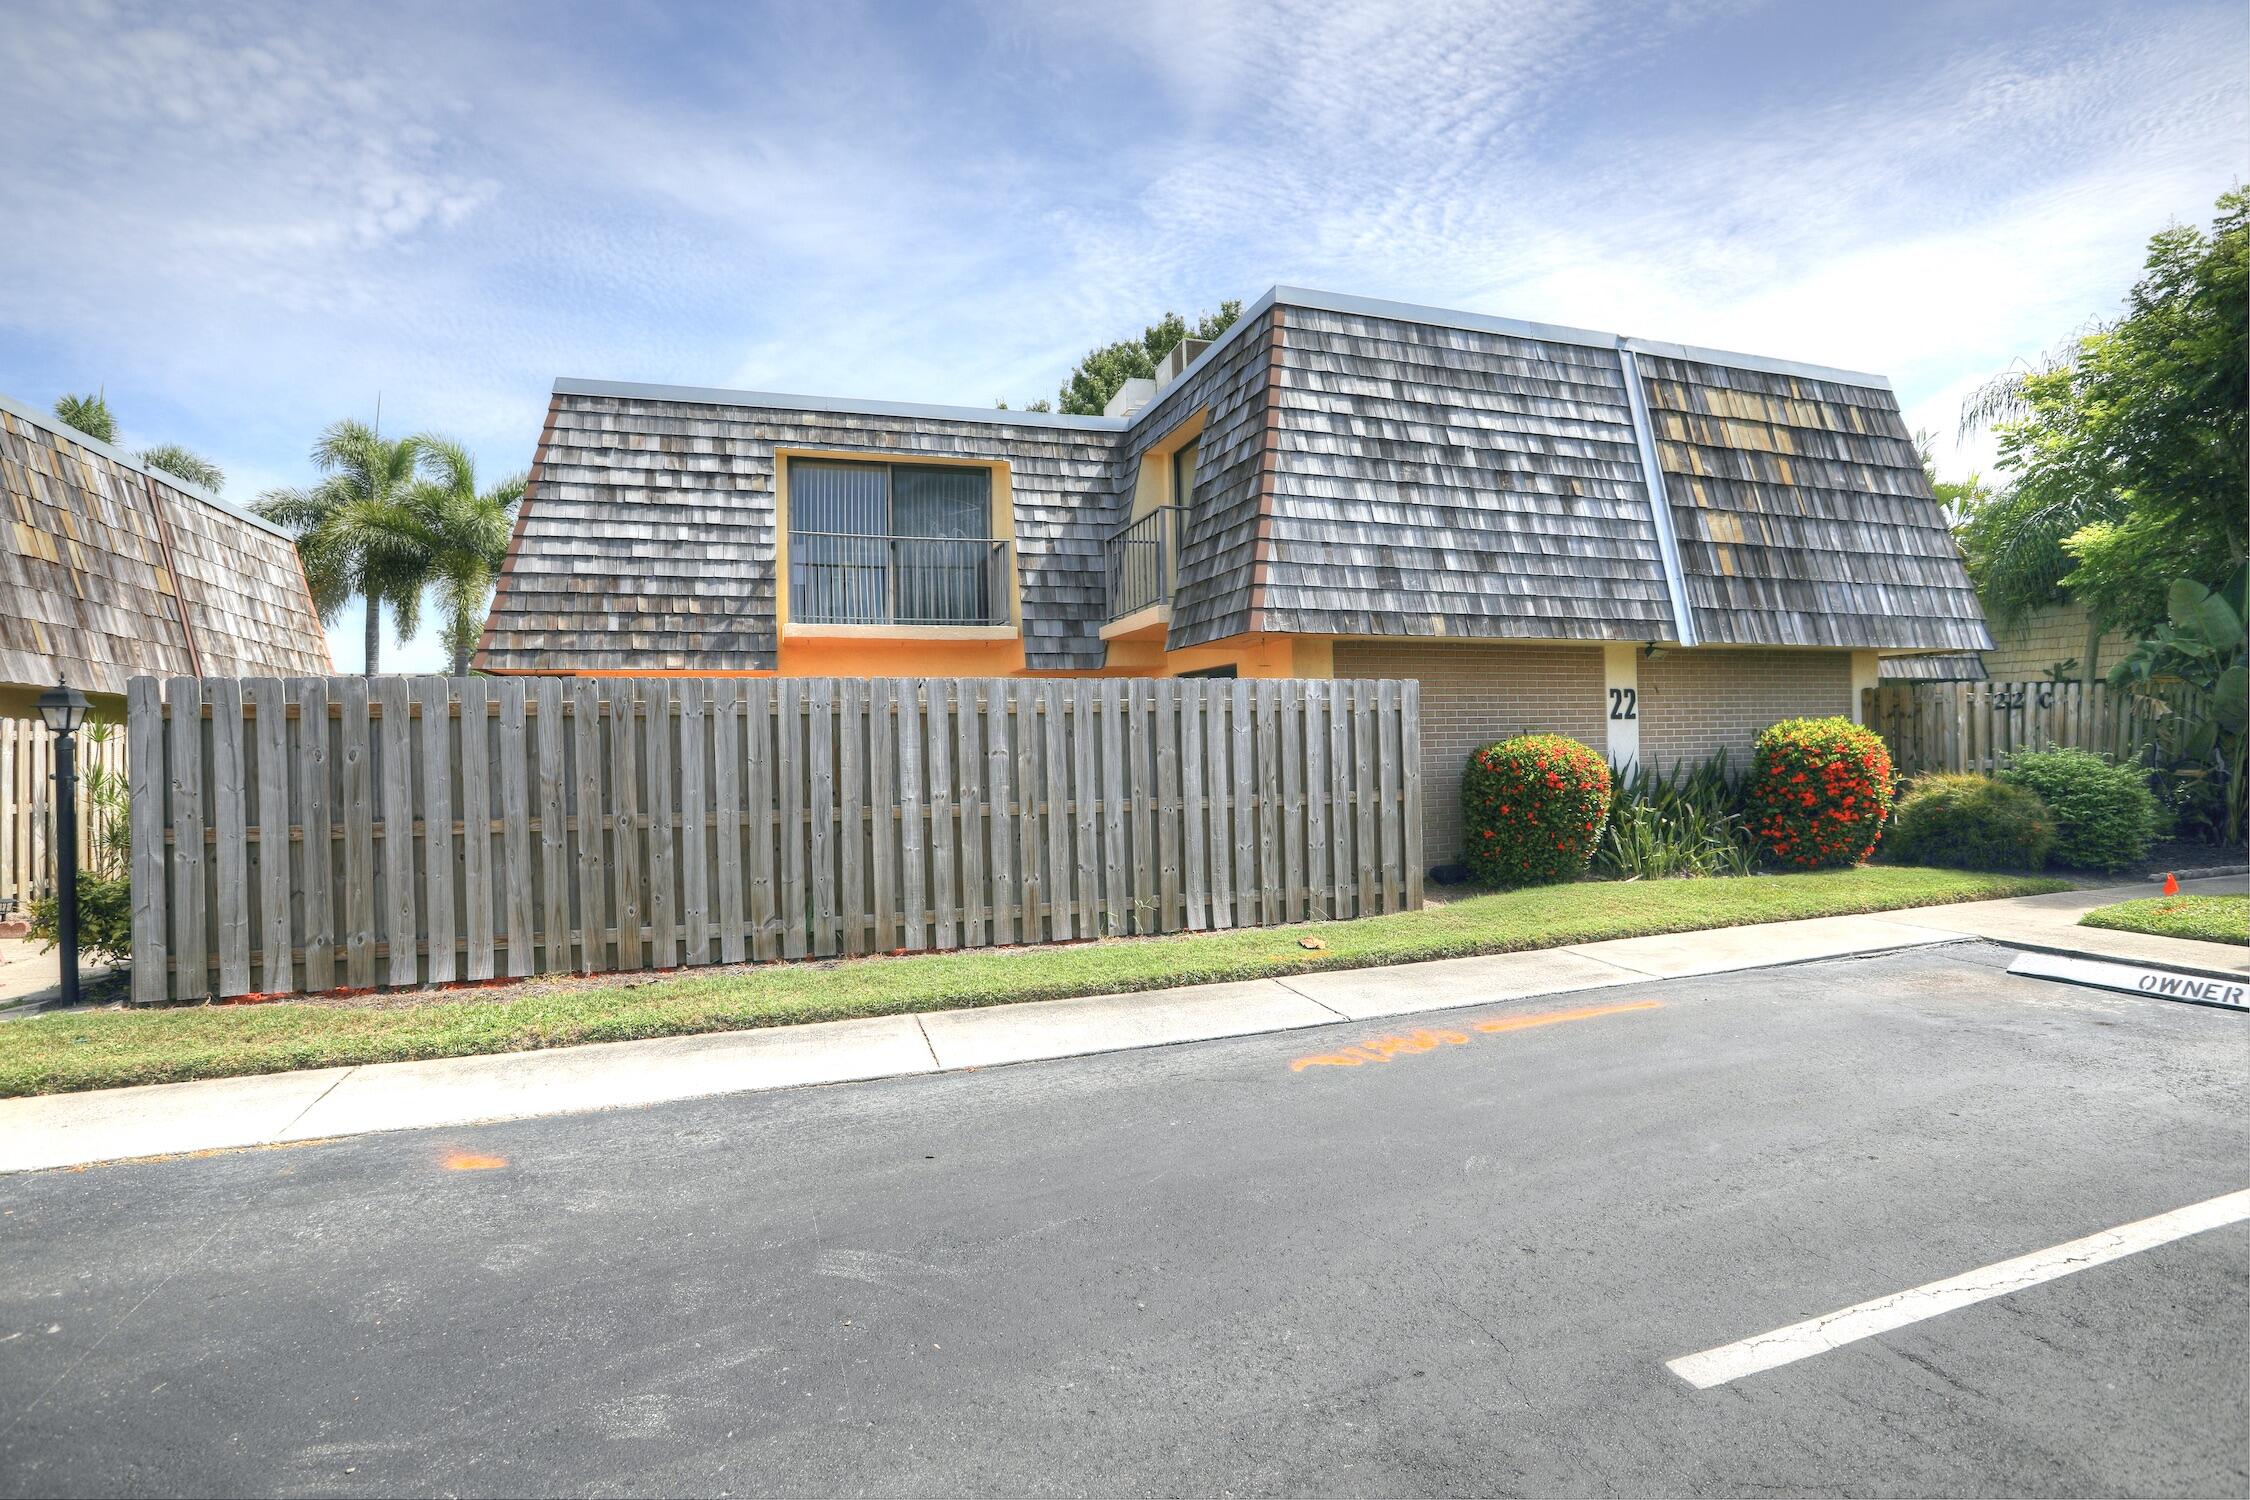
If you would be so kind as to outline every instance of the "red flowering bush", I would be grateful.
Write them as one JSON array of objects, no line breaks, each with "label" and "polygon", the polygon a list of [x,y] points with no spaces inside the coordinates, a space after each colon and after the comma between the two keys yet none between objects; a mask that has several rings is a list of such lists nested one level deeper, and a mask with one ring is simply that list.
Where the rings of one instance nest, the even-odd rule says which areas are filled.
[{"label": "red flowering bush", "polygon": [[1865,859],[1879,839],[1893,801],[1893,766],[1886,746],[1876,733],[1841,717],[1784,720],[1769,727],[1759,735],[1746,794],[1750,829],[1764,852],[1775,863],[1805,869],[1853,865]]},{"label": "red flowering bush", "polygon": [[1508,887],[1573,878],[1585,870],[1607,817],[1612,793],[1611,771],[1602,756],[1575,740],[1552,734],[1530,734],[1489,745],[1469,755],[1462,786],[1466,862],[1479,881]]}]

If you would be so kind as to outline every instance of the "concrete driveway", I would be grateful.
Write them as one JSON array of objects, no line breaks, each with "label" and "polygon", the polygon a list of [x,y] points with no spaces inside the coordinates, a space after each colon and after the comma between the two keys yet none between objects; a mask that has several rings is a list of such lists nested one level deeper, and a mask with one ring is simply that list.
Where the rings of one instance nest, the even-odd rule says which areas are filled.
[{"label": "concrete driveway", "polygon": [[1701,1389],[1667,1365],[1918,1288],[2250,1188],[2243,1090],[2250,1017],[2005,976],[2006,951],[1971,943],[1108,1056],[0,1179],[0,1490],[14,1494],[1073,1493],[2202,1493],[2243,1491],[2250,1223],[2182,1231],[2071,1273],[2072,1253],[1968,1303]]}]

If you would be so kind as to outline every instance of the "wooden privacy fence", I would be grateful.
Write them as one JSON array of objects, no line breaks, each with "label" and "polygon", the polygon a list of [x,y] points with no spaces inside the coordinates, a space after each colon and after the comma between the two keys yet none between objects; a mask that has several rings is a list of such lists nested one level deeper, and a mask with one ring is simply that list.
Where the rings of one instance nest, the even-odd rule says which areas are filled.
[{"label": "wooden privacy fence", "polygon": [[133,680],[128,700],[133,846],[133,991],[136,1002],[794,958],[1045,942],[1361,915],[1418,906],[1422,892],[1417,683],[1406,681],[383,678]]},{"label": "wooden privacy fence", "polygon": [[[26,917],[33,899],[51,893],[55,878],[53,782],[55,737],[40,720],[0,719],[0,911]],[[93,868],[112,813],[92,796],[97,773],[123,774],[127,736],[113,723],[105,729],[81,732],[78,737],[79,848],[82,868]]]},{"label": "wooden privacy fence", "polygon": [[2015,752],[2060,747],[2082,748],[2127,761],[2154,744],[2154,726],[2168,713],[2187,706],[2183,698],[2159,698],[2094,684],[2043,682],[1951,682],[1894,684],[1863,690],[1866,722],[1885,738],[1901,775],[1940,771],[1993,773]]}]

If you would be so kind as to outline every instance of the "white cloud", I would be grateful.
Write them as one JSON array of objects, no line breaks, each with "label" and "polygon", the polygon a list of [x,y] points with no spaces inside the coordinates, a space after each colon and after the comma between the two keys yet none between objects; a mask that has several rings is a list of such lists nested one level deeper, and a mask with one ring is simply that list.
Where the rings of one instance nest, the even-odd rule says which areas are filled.
[{"label": "white cloud", "polygon": [[14,151],[0,190],[0,249],[0,386],[33,401],[105,381],[137,441],[187,440],[229,469],[235,496],[307,476],[302,455],[321,424],[347,413],[460,433],[493,477],[526,464],[553,376],[575,374],[978,403],[1050,395],[1072,358],[1172,307],[1188,313],[1286,281],[1875,369],[1895,378],[1912,421],[1947,434],[1962,390],[2112,308],[2166,217],[2198,218],[2245,165],[2244,25],[2230,7],[2187,4],[2091,14],[2020,0],[1940,13],[1560,0],[1468,5],[1158,0],[1140,7],[1009,3],[933,18],[845,3],[697,12],[161,5],[17,0],[0,32],[0,131]]}]

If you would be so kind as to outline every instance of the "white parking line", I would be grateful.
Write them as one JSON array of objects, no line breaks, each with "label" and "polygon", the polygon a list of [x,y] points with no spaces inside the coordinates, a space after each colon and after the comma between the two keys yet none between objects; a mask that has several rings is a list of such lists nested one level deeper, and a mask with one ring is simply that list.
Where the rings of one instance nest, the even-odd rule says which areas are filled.
[{"label": "white parking line", "polygon": [[1873,1300],[1737,1342],[1667,1361],[1667,1368],[1694,1387],[1706,1389],[1942,1314],[1951,1310],[2004,1295],[2195,1234],[2250,1219],[2250,1189],[2245,1189],[1946,1279]]}]

